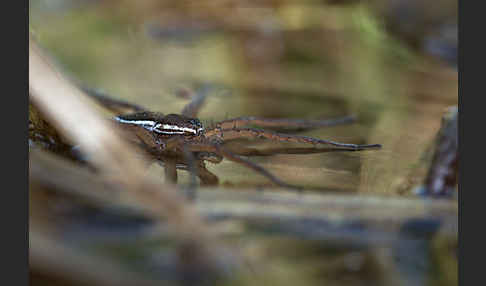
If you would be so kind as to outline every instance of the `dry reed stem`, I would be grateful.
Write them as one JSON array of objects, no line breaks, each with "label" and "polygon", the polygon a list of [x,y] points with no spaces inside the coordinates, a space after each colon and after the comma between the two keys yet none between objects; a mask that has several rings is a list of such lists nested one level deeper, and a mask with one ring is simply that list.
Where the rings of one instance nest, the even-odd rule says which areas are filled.
[{"label": "dry reed stem", "polygon": [[45,275],[47,274],[61,280],[67,280],[75,283],[81,283],[86,285],[113,286],[145,285],[144,286],[160,285],[160,281],[155,281],[148,279],[140,274],[132,273],[121,267],[115,265],[112,261],[99,257],[94,256],[72,248],[66,245],[63,241],[54,239],[32,228],[29,233],[29,264],[34,267],[29,270],[41,272]]},{"label": "dry reed stem", "polygon": [[196,212],[176,191],[175,185],[162,184],[144,174],[145,164],[127,143],[119,136],[115,130],[95,109],[95,103],[66,79],[61,73],[57,71],[35,42],[30,35],[29,42],[29,90],[32,101],[43,113],[48,121],[70,140],[79,145],[81,149],[107,182],[121,190],[117,195],[144,205],[157,218],[166,220],[183,241],[192,242],[203,256],[213,256],[219,253],[220,246]]}]

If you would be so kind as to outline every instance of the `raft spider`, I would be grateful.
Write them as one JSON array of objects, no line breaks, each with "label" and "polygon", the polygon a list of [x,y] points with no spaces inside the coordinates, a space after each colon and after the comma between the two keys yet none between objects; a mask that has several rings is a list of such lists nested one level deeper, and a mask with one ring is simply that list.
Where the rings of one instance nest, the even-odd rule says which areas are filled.
[{"label": "raft spider", "polygon": [[[118,113],[129,108],[131,112],[113,117],[115,121],[120,125],[133,131],[137,141],[141,144],[151,157],[164,167],[166,178],[175,184],[177,180],[177,169],[187,170],[199,178],[202,185],[215,185],[219,182],[218,177],[206,169],[205,161],[219,163],[225,158],[251,169],[264,176],[277,185],[287,188],[296,189],[300,188],[286,183],[259,165],[248,160],[244,156],[263,155],[265,151],[248,148],[241,148],[236,151],[227,149],[224,145],[230,141],[243,138],[250,139],[265,139],[275,141],[311,144],[313,148],[290,148],[275,150],[266,154],[293,154],[335,151],[358,151],[374,148],[380,148],[381,144],[369,144],[363,145],[342,143],[304,136],[285,134],[267,130],[246,127],[250,125],[273,128],[284,128],[309,129],[348,123],[354,121],[354,117],[349,116],[330,120],[278,119],[255,117],[241,117],[224,120],[216,123],[206,129],[196,117],[206,98],[210,88],[206,87],[195,95],[190,103],[185,106],[180,114],[171,114],[165,115],[161,113],[148,111],[137,105],[114,99],[93,90],[84,88],[85,92],[96,99],[108,109]],[[315,146],[326,145],[331,147],[324,150]]]}]

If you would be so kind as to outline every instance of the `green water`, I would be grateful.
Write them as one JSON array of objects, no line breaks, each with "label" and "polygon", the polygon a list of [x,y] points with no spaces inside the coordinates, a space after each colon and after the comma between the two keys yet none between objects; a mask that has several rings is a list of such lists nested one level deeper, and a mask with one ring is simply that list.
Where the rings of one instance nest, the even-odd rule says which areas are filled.
[{"label": "green water", "polygon": [[[303,118],[312,119],[331,118],[353,114],[359,117],[355,124],[304,132],[300,134],[348,143],[378,143],[383,145],[382,150],[348,153],[344,152],[300,155],[281,155],[252,159],[285,181],[312,189],[343,192],[361,192],[395,194],[404,188],[411,174],[421,163],[419,159],[430,145],[440,125],[440,119],[446,107],[457,104],[457,75],[454,70],[418,55],[384,33],[382,28],[364,7],[344,8],[330,8],[323,5],[315,5],[315,9],[297,5],[266,11],[255,9],[257,15],[253,21],[243,19],[228,24],[217,20],[201,20],[188,28],[176,21],[163,21],[150,14],[145,22],[140,20],[141,15],[132,15],[120,8],[121,12],[102,5],[71,6],[48,9],[41,2],[31,6],[30,30],[72,78],[92,87],[101,88],[113,96],[137,103],[151,110],[167,113],[179,112],[188,100],[173,95],[180,88],[192,88],[198,83],[213,83],[221,86],[207,101],[199,117],[205,123],[246,115],[279,118]],[[231,162],[224,161],[220,164],[208,166],[226,186],[269,186],[267,179]],[[150,37],[147,31],[149,24],[161,30],[162,36],[158,38]],[[187,180],[186,174],[180,173],[181,181]]]},{"label": "green water", "polygon": [[[356,114],[358,120],[353,124],[305,131],[297,134],[347,143],[382,144],[384,148],[359,152],[332,152],[291,155],[287,154],[250,158],[287,183],[318,191],[337,194],[362,193],[390,196],[413,196],[413,187],[420,183],[426,171],[428,154],[447,107],[458,104],[458,73],[443,63],[416,52],[386,33],[381,21],[365,5],[330,6],[314,1],[274,1],[281,4],[232,8],[228,5],[192,4],[182,5],[175,1],[91,1],[43,1],[30,2],[30,31],[39,43],[57,63],[58,67],[75,82],[103,90],[112,96],[164,113],[178,113],[189,100],[175,94],[182,88],[197,90],[199,84],[211,83],[216,87],[198,116],[205,125],[238,116],[258,116],[276,118],[326,119]],[[336,249],[325,242],[305,242],[260,233],[276,226],[263,223],[261,229],[248,226],[236,220],[228,223],[229,234],[234,227],[234,241],[250,259],[260,262],[271,276],[251,274],[241,280],[242,285],[262,283],[321,285],[324,280],[330,285],[389,285],[405,277],[418,285],[455,285],[457,261],[449,251],[455,247],[455,242],[426,240],[438,249],[429,257],[429,245],[411,242],[403,248],[389,250],[406,258],[426,260],[431,269],[409,269],[405,261],[401,275],[391,271],[387,262],[394,260],[379,246],[362,249]],[[238,164],[225,160],[218,164],[207,163],[208,169],[218,176],[222,186],[229,189],[264,187],[275,187],[266,178]],[[102,248],[134,263],[142,256],[137,243],[133,256],[130,246],[110,241]],[[260,148],[305,147],[301,145],[255,141],[238,143]],[[159,165],[153,164],[148,171],[159,175],[162,181],[164,172]],[[187,173],[178,171],[181,185],[190,182]],[[373,231],[373,227],[357,226],[353,235],[359,238],[362,228]],[[427,270],[433,272],[433,283],[424,283]],[[142,254],[152,259],[157,256],[143,247]],[[356,271],[349,264],[365,265]],[[72,237],[66,232],[69,241],[79,236],[76,231]]]}]

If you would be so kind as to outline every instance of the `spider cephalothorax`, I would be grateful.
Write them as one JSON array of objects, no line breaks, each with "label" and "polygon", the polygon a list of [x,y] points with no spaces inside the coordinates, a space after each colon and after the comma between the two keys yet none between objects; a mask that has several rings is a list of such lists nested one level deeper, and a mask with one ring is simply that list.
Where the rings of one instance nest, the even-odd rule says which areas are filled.
[{"label": "spider cephalothorax", "polygon": [[202,136],[204,133],[204,128],[202,124],[198,119],[176,114],[163,115],[162,113],[152,112],[144,112],[146,111],[124,115],[120,115],[113,118],[118,122],[124,124],[135,125],[162,136],[170,137],[175,135],[192,136]]}]

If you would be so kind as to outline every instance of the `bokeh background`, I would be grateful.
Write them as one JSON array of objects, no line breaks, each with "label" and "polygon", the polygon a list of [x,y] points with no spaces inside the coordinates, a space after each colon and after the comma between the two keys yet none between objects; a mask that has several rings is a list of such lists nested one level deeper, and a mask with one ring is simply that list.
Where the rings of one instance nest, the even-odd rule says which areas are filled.
[{"label": "bokeh background", "polygon": [[[286,182],[322,192],[343,194],[362,193],[399,197],[415,197],[414,188],[423,179],[436,135],[447,107],[458,104],[457,51],[457,1],[380,0],[368,1],[280,0],[250,1],[244,0],[182,1],[147,0],[139,1],[87,0],[30,0],[28,28],[37,41],[56,62],[61,70],[78,84],[102,90],[114,97],[138,104],[151,110],[166,113],[178,113],[189,100],[180,94],[197,91],[201,85],[210,84],[216,87],[198,117],[206,124],[236,116],[261,116],[275,118],[327,119],[354,114],[358,117],[357,123],[303,132],[299,134],[348,143],[380,143],[383,149],[363,152],[340,152],[300,155],[280,155],[251,158]],[[217,174],[223,186],[232,189],[272,185],[265,178],[234,163],[225,161],[219,164],[208,164],[208,169]],[[149,170],[163,177],[163,170],[155,164]],[[259,147],[276,147],[274,143],[258,143]],[[188,181],[188,176],[180,172],[181,184]],[[352,279],[349,285],[369,285]]]},{"label": "bokeh background", "polygon": [[[204,123],[245,115],[279,118],[331,118],[353,114],[359,116],[356,124],[310,131],[305,135],[352,143],[381,143],[385,148],[376,152],[297,155],[280,155],[269,158],[254,158],[258,163],[290,182],[314,189],[393,194],[407,192],[408,176],[419,164],[440,126],[440,119],[446,107],[457,104],[457,72],[454,66],[457,47],[457,3],[446,0],[432,5],[416,1],[120,1],[40,1],[30,1],[30,29],[39,41],[73,79],[87,86],[100,89],[115,97],[137,103],[151,110],[177,114],[188,100],[177,96],[178,91],[195,88],[198,84],[211,83],[221,87],[208,100],[200,115]],[[225,162],[208,167],[229,185],[266,185],[266,179],[232,163]]]},{"label": "bokeh background", "polygon": [[[353,143],[381,143],[385,148],[376,152],[297,155],[280,155],[269,158],[254,158],[258,163],[290,182],[314,189],[393,194],[408,192],[408,175],[417,167],[439,128],[441,117],[446,107],[457,104],[457,72],[455,68],[457,45],[457,3],[446,0],[431,5],[417,1],[111,1],[72,1],[40,0],[30,2],[30,29],[41,44],[73,79],[87,86],[100,89],[115,97],[137,103],[149,109],[166,113],[178,113],[188,100],[177,96],[178,91],[195,88],[198,84],[211,83],[221,87],[210,97],[199,117],[206,123],[243,115],[263,116],[275,118],[331,118],[353,114],[358,116],[357,124],[310,131],[303,135]],[[228,185],[266,185],[266,179],[231,163],[208,166]]]}]

